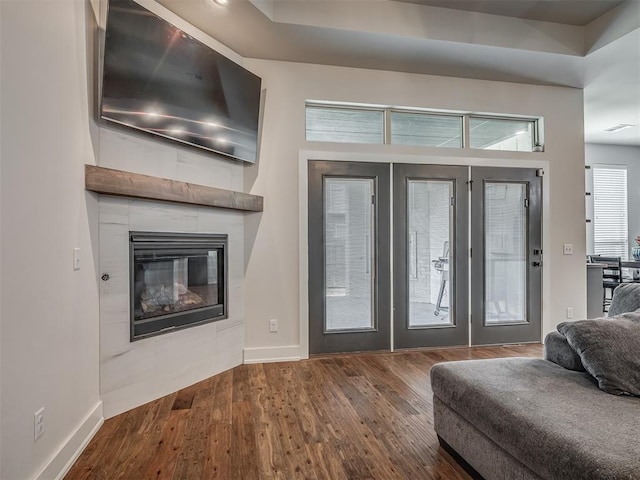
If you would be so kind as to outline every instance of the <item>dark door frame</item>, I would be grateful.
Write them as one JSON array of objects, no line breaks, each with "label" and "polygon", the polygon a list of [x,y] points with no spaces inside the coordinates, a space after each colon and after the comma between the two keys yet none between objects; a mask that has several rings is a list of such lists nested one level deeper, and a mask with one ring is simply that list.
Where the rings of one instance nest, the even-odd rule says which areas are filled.
[{"label": "dark door frame", "polygon": [[[317,160],[319,156],[317,152],[309,151],[301,154],[299,166],[303,180],[300,184],[301,207],[306,211],[301,214],[302,227],[306,233],[299,236],[300,251],[305,253],[299,256],[306,266],[300,270],[300,323],[300,358],[308,358],[310,351],[310,340],[312,328],[310,324],[311,299],[307,285],[311,276],[311,261],[314,254],[310,249],[310,238],[308,234],[308,228],[311,223],[311,219],[308,215],[310,200],[308,187],[309,171],[310,162]],[[369,160],[366,155],[344,152],[340,154],[332,153],[322,155],[333,163],[378,163],[386,167],[400,163],[397,158],[383,161]],[[467,158],[456,158],[457,162],[451,162],[451,158],[444,163],[438,163],[438,159],[427,163],[410,162],[410,164],[421,165],[448,165],[455,164],[469,169],[488,168],[488,162],[477,163]],[[515,167],[509,166],[500,166],[495,168],[531,169],[544,170],[548,167],[548,161],[522,161],[522,166]],[[541,277],[542,290],[541,295],[549,294],[550,273],[543,270]],[[541,196],[541,212],[542,216],[540,225],[543,229],[547,222],[544,215],[549,204]],[[548,316],[550,312],[549,306],[541,305],[541,322],[544,326],[544,315]],[[543,234],[542,245],[548,247],[549,238],[547,234]],[[548,185],[549,179],[542,177],[542,186]],[[541,331],[539,336],[531,341],[540,342],[542,337]],[[500,343],[513,343],[504,341]]]},{"label": "dark door frame", "polygon": [[[389,163],[330,161],[313,160],[308,162],[308,248],[309,276],[308,280],[309,302],[309,353],[324,353],[379,350],[389,350],[391,346],[390,335],[391,312],[390,255],[390,168]],[[370,178],[375,179],[374,191],[375,203],[375,272],[373,313],[374,319],[374,328],[370,330],[347,332],[325,332],[325,282],[324,259],[325,254],[324,225],[324,181],[326,177],[334,177]]]},{"label": "dark door frame", "polygon": [[[538,175],[538,169],[530,168],[486,167],[471,167],[472,190],[471,195],[471,233],[473,254],[471,260],[471,285],[480,286],[471,297],[471,345],[484,345],[535,342],[541,341],[542,323],[542,179]],[[484,325],[485,309],[485,291],[484,220],[484,184],[488,182],[523,183],[527,185],[527,245],[526,249],[527,281],[526,287],[527,295],[527,322],[518,322],[511,324]]]},{"label": "dark door frame", "polygon": [[[467,166],[431,165],[403,164],[395,163],[393,167],[394,205],[393,211],[394,233],[393,253],[394,259],[394,348],[407,348],[469,345],[468,293],[468,216],[468,204],[467,195],[469,170]],[[408,180],[448,180],[453,182],[454,211],[451,237],[454,241],[450,247],[450,274],[454,281],[449,283],[449,298],[453,299],[452,310],[449,314],[452,321],[451,325],[427,327],[409,327],[408,303],[409,299],[408,277],[407,204]]]}]

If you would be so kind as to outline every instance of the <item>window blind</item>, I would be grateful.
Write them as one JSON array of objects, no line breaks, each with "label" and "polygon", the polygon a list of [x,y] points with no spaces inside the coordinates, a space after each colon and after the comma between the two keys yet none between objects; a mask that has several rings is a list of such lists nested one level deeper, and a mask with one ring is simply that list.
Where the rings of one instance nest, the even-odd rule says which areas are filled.
[{"label": "window blind", "polygon": [[327,142],[346,143],[384,144],[384,111],[379,110],[353,109],[306,105],[306,140]]},{"label": "window blind", "polygon": [[462,116],[445,116],[429,115],[422,113],[395,112],[390,112],[391,144],[451,148],[462,148],[463,127],[462,122]]},{"label": "window blind", "polygon": [[[414,109],[377,105],[347,105],[306,103],[305,108],[306,119],[305,132],[307,141],[382,145],[386,144],[446,148],[466,148],[532,152],[534,148],[534,143],[540,134],[538,119],[485,117],[452,111],[421,111]],[[470,137],[465,141],[463,133],[467,125]]]},{"label": "window blind", "polygon": [[593,168],[594,233],[594,253],[598,255],[617,256],[627,259],[629,250],[628,241],[627,171],[625,167],[604,166]]},{"label": "window blind", "polygon": [[476,117],[469,118],[469,142],[470,148],[477,149],[496,150],[519,151],[532,152],[534,145],[534,139],[536,122],[531,120],[503,119]]}]

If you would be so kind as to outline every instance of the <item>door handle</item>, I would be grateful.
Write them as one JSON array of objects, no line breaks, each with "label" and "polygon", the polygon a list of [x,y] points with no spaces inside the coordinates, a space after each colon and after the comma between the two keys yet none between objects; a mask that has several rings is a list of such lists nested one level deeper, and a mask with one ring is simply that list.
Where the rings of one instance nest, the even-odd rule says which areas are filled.
[{"label": "door handle", "polygon": [[534,267],[541,267],[541,262],[539,262],[535,261],[530,264]]}]

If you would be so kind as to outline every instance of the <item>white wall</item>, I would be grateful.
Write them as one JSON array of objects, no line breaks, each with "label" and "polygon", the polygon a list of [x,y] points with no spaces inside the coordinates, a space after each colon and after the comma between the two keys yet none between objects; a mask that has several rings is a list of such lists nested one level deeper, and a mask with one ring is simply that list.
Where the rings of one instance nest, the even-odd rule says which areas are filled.
[{"label": "white wall", "polygon": [[[97,201],[84,191],[84,163],[94,163],[88,105],[86,8],[84,1],[31,1],[0,1],[2,71],[0,97],[2,108],[0,145],[2,158],[1,193],[2,236],[1,243],[2,284],[1,387],[1,479],[28,479],[42,473],[42,478],[51,478],[61,471],[85,438],[100,424],[102,415],[98,383],[98,290],[95,265],[97,252]],[[34,412],[44,406],[46,432],[34,443]],[[72,270],[72,250],[75,246],[81,248],[81,270]]]},{"label": "white wall", "polygon": [[[628,216],[629,222],[629,249],[636,245],[635,240],[636,236],[640,234],[640,147],[606,145],[602,144],[585,144],[585,164],[591,166],[598,164],[603,165],[623,165],[627,167]],[[587,253],[593,253],[593,222],[587,227]],[[590,214],[593,210],[593,196],[587,198],[587,209]],[[587,188],[592,192],[592,186],[588,184]],[[591,178],[588,174],[587,178]]]},{"label": "white wall", "polygon": [[[549,248],[543,253],[548,286],[543,308],[547,313],[543,327],[544,332],[554,329],[557,323],[564,320],[566,306],[574,306],[576,318],[586,315],[584,192],[584,155],[582,91],[568,88],[526,85],[347,68],[256,60],[248,60],[244,63],[262,77],[267,93],[259,164],[245,171],[246,190],[265,196],[265,210],[262,216],[247,218],[245,356],[251,360],[305,356],[306,333],[299,323],[299,292],[307,286],[300,283],[298,237],[299,227],[299,157],[303,154],[313,158],[313,151],[333,150],[336,156],[358,154],[362,159],[380,157],[402,161],[403,157],[422,157],[425,163],[437,161],[439,157],[464,163],[483,162],[493,159],[508,165],[537,161],[548,161],[548,212],[546,236]],[[311,143],[305,141],[304,128],[305,123],[304,104],[306,99],[406,106],[544,117],[545,131],[545,153],[490,152],[391,146],[361,146]],[[280,320],[279,333],[269,333],[268,321],[272,317]],[[574,243],[574,256],[562,256],[562,243]]]}]

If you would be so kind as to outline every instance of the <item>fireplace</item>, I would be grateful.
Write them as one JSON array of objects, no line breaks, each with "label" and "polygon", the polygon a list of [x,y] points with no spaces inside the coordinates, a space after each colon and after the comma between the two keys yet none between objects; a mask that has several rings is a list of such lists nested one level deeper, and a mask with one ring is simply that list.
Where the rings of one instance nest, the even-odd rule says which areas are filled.
[{"label": "fireplace", "polygon": [[131,341],[184,328],[227,318],[227,235],[139,232],[130,232],[130,295]]}]

